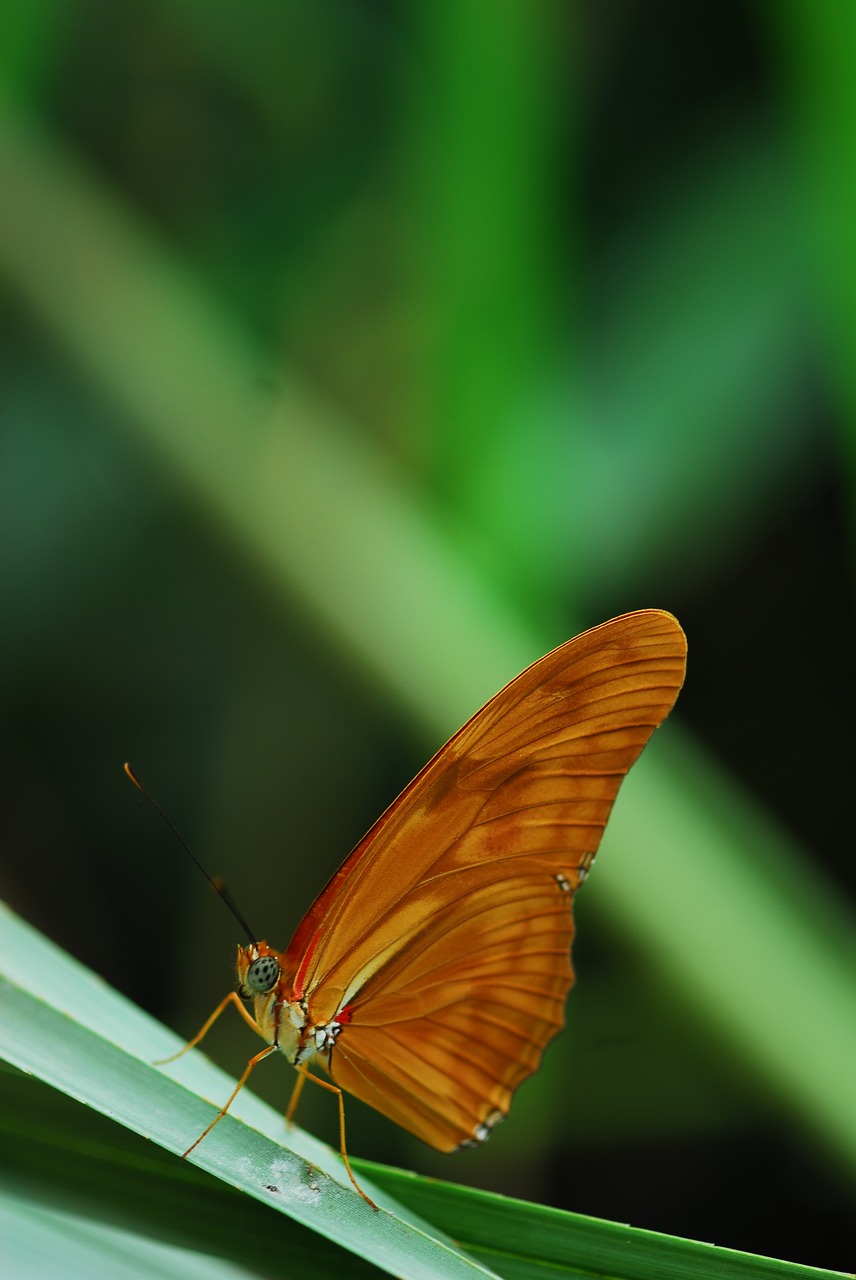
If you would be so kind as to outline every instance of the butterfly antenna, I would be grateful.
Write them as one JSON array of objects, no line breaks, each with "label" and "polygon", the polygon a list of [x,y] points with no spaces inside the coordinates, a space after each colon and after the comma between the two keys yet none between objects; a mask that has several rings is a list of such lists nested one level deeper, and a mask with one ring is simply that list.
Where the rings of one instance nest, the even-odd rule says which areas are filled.
[{"label": "butterfly antenna", "polygon": [[199,860],[189,845],[160,805],[137,777],[130,765],[127,761],[124,765],[124,771],[130,780],[157,812],[213,889],[220,897],[246,933],[250,944],[255,946],[257,941],[255,937],[225,884],[219,877],[212,877]]}]

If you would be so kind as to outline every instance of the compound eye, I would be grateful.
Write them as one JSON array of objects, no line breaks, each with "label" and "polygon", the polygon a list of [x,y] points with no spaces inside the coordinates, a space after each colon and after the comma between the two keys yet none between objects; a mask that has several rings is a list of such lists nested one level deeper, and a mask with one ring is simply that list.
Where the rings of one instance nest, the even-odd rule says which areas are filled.
[{"label": "compound eye", "polygon": [[264,955],[256,958],[248,968],[246,978],[246,986],[250,993],[268,993],[276,984],[280,975],[279,964],[273,955]]}]

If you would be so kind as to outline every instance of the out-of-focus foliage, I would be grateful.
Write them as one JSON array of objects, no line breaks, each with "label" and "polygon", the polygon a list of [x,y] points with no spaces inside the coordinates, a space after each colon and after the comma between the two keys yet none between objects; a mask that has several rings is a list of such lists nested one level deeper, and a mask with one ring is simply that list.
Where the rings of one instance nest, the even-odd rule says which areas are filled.
[{"label": "out-of-focus foliage", "polygon": [[[511,0],[417,3],[179,0],[170,4],[7,0],[0,11],[0,565],[3,792],[0,891],[23,915],[177,1030],[190,1034],[230,985],[235,928],[120,774],[129,757],[208,865],[223,874],[257,931],[281,946],[329,872],[441,740],[520,666],[582,627],[639,605],[671,608],[690,636],[690,675],[677,712],[629,782],[579,910],[578,975],[565,1033],[484,1151],[443,1160],[352,1102],[347,1116],[353,1152],[633,1224],[820,1265],[851,1267],[855,1176],[853,869],[850,813],[853,600],[849,537],[856,316],[854,11],[843,1],[703,6]],[[208,1051],[234,1071],[254,1049],[243,1027],[221,1028]],[[305,1098],[304,1123],[335,1142],[335,1117],[325,1098]],[[281,1106],[291,1085],[277,1062],[257,1088]]]}]

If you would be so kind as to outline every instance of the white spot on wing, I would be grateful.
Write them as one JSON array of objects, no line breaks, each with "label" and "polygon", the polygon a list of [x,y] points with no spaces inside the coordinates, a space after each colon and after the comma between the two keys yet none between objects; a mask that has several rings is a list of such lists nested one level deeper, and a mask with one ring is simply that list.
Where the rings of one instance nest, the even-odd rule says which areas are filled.
[{"label": "white spot on wing", "polygon": [[493,1128],[504,1119],[504,1113],[498,1110],[494,1110],[480,1123],[475,1126],[472,1137],[461,1142],[456,1149],[468,1149],[478,1147],[487,1141]]}]

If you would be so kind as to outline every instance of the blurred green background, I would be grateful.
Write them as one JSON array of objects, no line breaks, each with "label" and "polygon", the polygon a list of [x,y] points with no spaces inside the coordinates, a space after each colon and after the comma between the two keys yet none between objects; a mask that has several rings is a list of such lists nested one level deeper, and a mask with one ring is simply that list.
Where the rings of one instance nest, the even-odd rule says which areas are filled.
[{"label": "blurred green background", "polygon": [[[689,635],[690,673],[676,712],[627,784],[578,912],[577,974],[565,1032],[484,1151],[444,1159],[352,1101],[347,1108],[351,1152],[636,1225],[831,1267],[853,1266],[856,1165],[853,735],[852,443],[856,434],[856,9],[846,1],[708,4],[499,0],[275,0],[6,1],[0,10],[0,542],[3,804],[0,808],[0,892],[19,912],[181,1033],[191,1034],[231,984],[236,927],[120,772],[129,758],[211,870],[223,874],[257,932],[283,948],[309,902],[355,841],[448,734],[521,667],[583,627],[649,604],[675,611]],[[234,1070],[257,1048],[243,1025],[221,1025],[207,1051]],[[335,1143],[335,1110],[319,1089],[302,1101],[300,1121]],[[254,1077],[259,1092],[284,1107],[292,1081],[279,1061]]]}]

